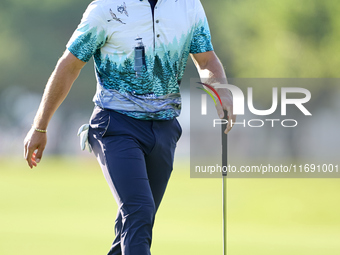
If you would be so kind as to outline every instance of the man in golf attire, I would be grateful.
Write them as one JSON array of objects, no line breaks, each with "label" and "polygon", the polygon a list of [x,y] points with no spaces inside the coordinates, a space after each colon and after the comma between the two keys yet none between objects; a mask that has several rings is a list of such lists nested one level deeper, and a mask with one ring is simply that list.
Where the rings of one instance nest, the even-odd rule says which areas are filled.
[{"label": "man in golf attire", "polygon": [[[180,85],[189,53],[191,54],[202,78],[204,73],[209,75],[208,83],[224,83],[226,79],[222,65],[213,51],[208,24],[203,8],[199,0],[98,0],[91,3],[86,10],[80,23],[67,45],[67,49],[59,61],[47,84],[43,97],[32,127],[25,139],[25,158],[31,168],[40,162],[46,143],[46,129],[53,114],[65,98],[83,66],[93,55],[97,82],[97,90],[94,98],[95,108],[90,120],[88,140],[96,156],[118,205],[118,212],[115,229],[116,237],[109,252],[110,255],[148,255],[150,251],[154,218],[163,196],[172,170],[176,144],[181,134],[181,128],[176,118],[180,113],[181,106]],[[217,105],[218,114],[222,118],[224,109],[228,111],[228,118],[235,120],[232,110],[232,97],[228,90],[218,89],[223,105]],[[232,128],[228,124],[227,131]]]}]

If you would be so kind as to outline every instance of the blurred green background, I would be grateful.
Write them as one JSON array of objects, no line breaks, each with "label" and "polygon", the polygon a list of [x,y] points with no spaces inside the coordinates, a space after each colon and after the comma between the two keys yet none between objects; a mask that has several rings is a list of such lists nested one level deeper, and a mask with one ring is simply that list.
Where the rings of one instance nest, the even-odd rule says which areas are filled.
[{"label": "blurred green background", "polygon": [[[85,255],[106,254],[114,237],[113,226],[117,207],[114,202],[109,189],[96,162],[90,159],[58,158],[54,157],[44,159],[36,170],[27,170],[24,164],[15,160],[1,160],[0,183],[0,254],[16,255],[21,254],[81,254]],[[339,189],[339,181],[335,179],[227,179],[227,229],[228,255],[258,254],[265,255],[338,254],[340,248]],[[180,160],[176,162],[170,184],[156,218],[152,250],[152,254],[170,255],[175,254],[222,254],[222,214],[221,179],[189,179],[188,164]]]},{"label": "blurred green background", "polygon": [[[106,254],[113,239],[113,226],[116,213],[116,206],[93,155],[79,152],[76,133],[79,126],[87,121],[93,108],[91,101],[95,90],[95,81],[92,62],[86,65],[66,100],[53,118],[49,130],[49,142],[45,157],[37,169],[29,170],[22,158],[22,141],[31,124],[46,82],[72,33],[81,19],[81,15],[90,1],[75,1],[0,0],[0,218],[0,254],[10,255],[25,254]],[[241,78],[335,78],[339,77],[340,2],[333,0],[272,1],[268,0],[202,0],[209,20],[215,51],[223,62],[228,77]],[[339,179],[228,179],[228,254],[338,254],[340,247],[339,195],[340,191]],[[152,250],[154,254],[222,254],[222,228],[221,179],[189,179],[188,138],[189,134],[188,103],[184,100],[183,113],[180,119],[184,132],[178,147],[177,159],[171,182],[156,219]],[[190,78],[198,76],[190,60],[182,86],[183,98],[187,99]],[[320,87],[311,89],[312,95],[326,95],[323,100],[328,100],[328,95],[338,95],[339,87],[334,86],[333,90],[322,91]]]}]

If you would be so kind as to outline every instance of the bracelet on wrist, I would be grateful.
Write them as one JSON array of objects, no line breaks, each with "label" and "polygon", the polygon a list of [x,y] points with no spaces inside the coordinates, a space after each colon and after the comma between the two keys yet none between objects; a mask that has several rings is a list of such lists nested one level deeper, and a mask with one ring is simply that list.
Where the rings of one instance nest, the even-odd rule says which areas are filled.
[{"label": "bracelet on wrist", "polygon": [[32,127],[33,127],[35,131],[42,133],[47,133],[47,129],[43,130],[45,129],[39,129],[32,125]]}]

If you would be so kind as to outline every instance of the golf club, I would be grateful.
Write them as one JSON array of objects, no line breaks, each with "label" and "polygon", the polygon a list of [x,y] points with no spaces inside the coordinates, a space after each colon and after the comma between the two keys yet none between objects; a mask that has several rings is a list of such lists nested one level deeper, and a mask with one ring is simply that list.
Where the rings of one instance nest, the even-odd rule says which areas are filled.
[{"label": "golf club", "polygon": [[[222,211],[223,219],[222,217],[223,231],[223,255],[227,255],[227,219],[227,200],[226,202],[227,196],[227,189],[226,185],[227,177],[227,171],[222,171]],[[222,125],[222,169],[228,169],[228,157],[227,153],[228,149],[227,150],[228,136],[224,132],[227,126],[227,123]],[[227,111],[224,111],[224,118],[227,119],[228,113]]]}]

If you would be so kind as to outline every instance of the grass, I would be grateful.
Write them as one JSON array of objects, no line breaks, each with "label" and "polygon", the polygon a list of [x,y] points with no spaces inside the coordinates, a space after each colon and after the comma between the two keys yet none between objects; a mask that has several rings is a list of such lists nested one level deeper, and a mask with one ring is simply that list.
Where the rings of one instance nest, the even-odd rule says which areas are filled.
[{"label": "grass", "polygon": [[[0,254],[8,255],[73,254],[91,255],[98,254],[106,254],[114,237],[113,228],[117,206],[94,158],[43,158],[38,168],[30,170],[22,159],[0,159]],[[337,254],[340,249],[340,220],[338,216],[340,211],[339,195],[340,187],[338,179],[228,179],[228,255],[261,254],[291,254]],[[190,179],[187,162],[177,162],[164,199],[156,218],[152,248],[152,255],[193,254],[197,255],[222,254],[222,230],[221,179]]]}]

